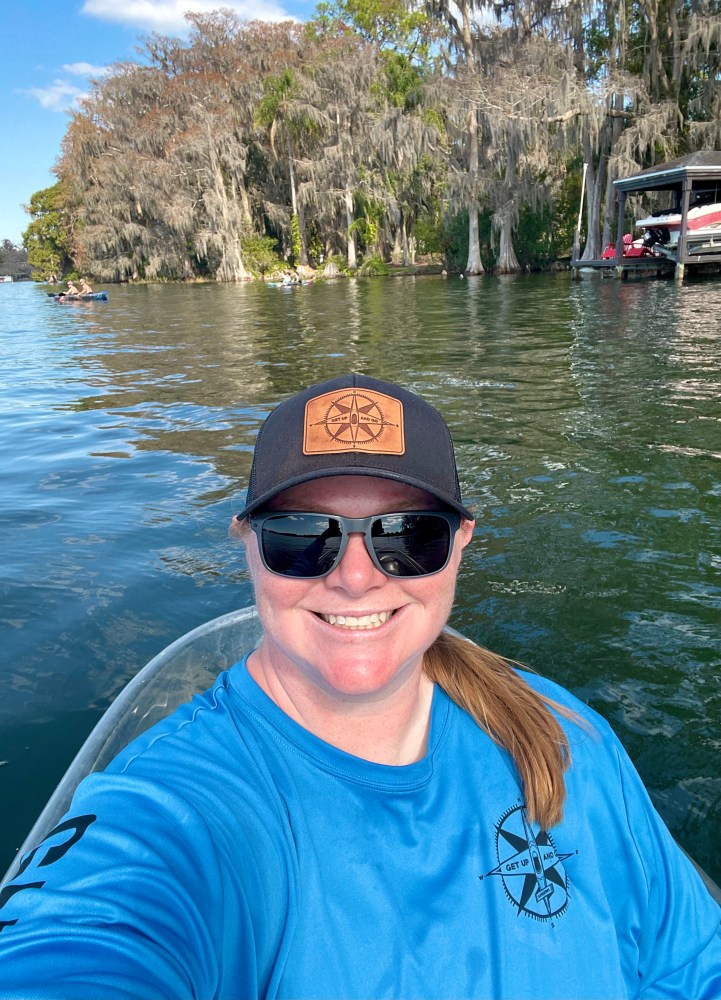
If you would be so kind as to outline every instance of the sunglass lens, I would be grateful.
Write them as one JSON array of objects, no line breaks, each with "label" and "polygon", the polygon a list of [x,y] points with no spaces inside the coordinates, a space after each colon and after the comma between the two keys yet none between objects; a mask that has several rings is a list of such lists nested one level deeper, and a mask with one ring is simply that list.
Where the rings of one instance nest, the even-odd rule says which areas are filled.
[{"label": "sunglass lens", "polygon": [[372,544],[379,562],[388,575],[402,577],[425,575],[437,572],[445,566],[449,555],[451,540],[451,527],[446,519],[434,514],[394,514],[381,517],[374,522],[372,530]]},{"label": "sunglass lens", "polygon": [[280,514],[263,522],[261,543],[266,564],[272,571],[289,577],[306,578],[321,576],[330,569],[338,555],[342,537],[339,522],[324,515],[300,514]]}]

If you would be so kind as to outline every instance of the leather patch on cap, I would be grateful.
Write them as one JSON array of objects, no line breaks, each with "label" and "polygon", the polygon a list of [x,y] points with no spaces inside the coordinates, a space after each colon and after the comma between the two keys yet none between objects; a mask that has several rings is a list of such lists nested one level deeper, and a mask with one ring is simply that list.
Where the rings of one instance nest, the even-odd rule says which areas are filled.
[{"label": "leather patch on cap", "polygon": [[359,452],[402,455],[405,451],[402,403],[397,399],[372,390],[360,389],[341,389],[313,398],[306,403],[303,448],[304,455],[312,455],[330,453]]}]

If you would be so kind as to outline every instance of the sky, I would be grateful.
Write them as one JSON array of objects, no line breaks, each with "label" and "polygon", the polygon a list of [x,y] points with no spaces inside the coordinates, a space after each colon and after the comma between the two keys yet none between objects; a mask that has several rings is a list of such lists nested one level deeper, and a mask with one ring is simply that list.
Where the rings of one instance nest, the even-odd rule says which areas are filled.
[{"label": "sky", "polygon": [[302,20],[313,14],[316,0],[122,0],[0,0],[0,241],[7,238],[18,245],[30,219],[23,208],[33,193],[56,182],[52,172],[71,113],[88,88],[90,79],[101,77],[114,62],[138,59],[136,49],[142,37],[152,32],[181,37],[188,28],[183,16],[186,11],[208,11],[222,7],[234,10],[241,18],[276,21],[291,17]]}]

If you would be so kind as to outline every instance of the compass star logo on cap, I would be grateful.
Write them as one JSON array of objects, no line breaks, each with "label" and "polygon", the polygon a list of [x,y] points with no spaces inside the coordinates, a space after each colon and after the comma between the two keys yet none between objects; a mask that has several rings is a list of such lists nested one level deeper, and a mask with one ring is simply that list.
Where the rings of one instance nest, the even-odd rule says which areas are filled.
[{"label": "compass star logo on cap", "polygon": [[303,454],[312,455],[328,453],[361,452],[395,455],[403,455],[405,450],[403,416],[403,406],[399,400],[379,392],[355,389],[342,390],[323,394],[307,401],[305,411]]}]

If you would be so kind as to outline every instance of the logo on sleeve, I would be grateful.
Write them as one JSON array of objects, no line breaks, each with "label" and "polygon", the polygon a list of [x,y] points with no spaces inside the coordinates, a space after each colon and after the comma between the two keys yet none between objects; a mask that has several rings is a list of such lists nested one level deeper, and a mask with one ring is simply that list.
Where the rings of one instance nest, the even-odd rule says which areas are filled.
[{"label": "logo on sleeve", "polygon": [[[22,858],[21,862],[11,881],[0,892],[0,910],[17,894],[24,890],[42,888],[45,884],[45,879],[21,882],[16,882],[34,862],[36,869],[44,868],[57,862],[81,839],[89,827],[97,819],[95,815],[89,814],[71,818],[60,823],[51,830],[39,845]],[[17,919],[4,920],[0,918],[0,933],[4,928],[17,924]]]},{"label": "logo on sleeve", "polygon": [[521,804],[510,808],[501,818],[496,827],[496,851],[499,864],[480,879],[499,875],[507,897],[518,912],[540,921],[550,921],[565,914],[569,902],[568,878],[562,863],[577,852],[559,853],[549,832],[538,829],[536,833],[527,819],[525,806]]}]

